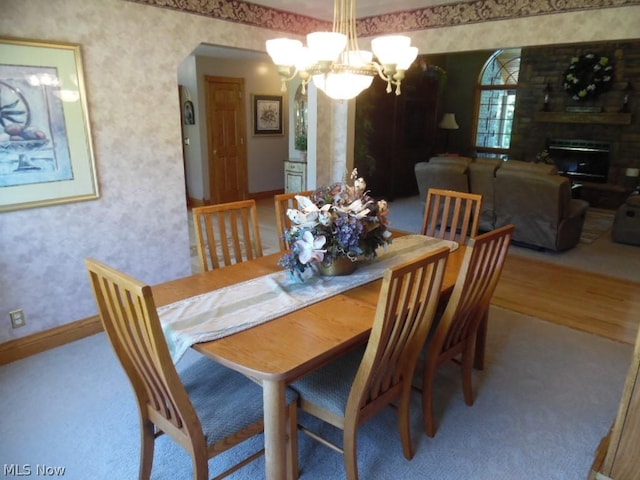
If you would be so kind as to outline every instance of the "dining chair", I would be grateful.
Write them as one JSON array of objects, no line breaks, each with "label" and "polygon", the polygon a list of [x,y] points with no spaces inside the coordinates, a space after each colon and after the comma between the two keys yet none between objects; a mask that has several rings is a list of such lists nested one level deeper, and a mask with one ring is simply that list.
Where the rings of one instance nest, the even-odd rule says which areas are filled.
[{"label": "dining chair", "polygon": [[413,457],[410,422],[410,411],[411,384],[416,363],[434,317],[449,251],[444,247],[387,270],[384,275],[370,337],[365,347],[356,349],[292,384],[292,388],[298,392],[300,409],[343,431],[342,447],[335,445],[313,431],[307,426],[299,425],[299,429],[321,443],[343,454],[348,480],[358,480],[357,449],[357,433],[358,427],[386,406],[398,403],[399,429],[405,457],[409,459]]},{"label": "dining chair", "polygon": [[[85,259],[103,327],[134,389],[138,403],[141,427],[141,450],[139,478],[145,480],[150,478],[153,460],[155,439],[165,432],[191,454],[195,480],[209,479],[208,460],[234,446],[263,432],[263,392],[259,385],[245,376],[204,357],[198,359],[178,373],[172,361],[155,306],[151,288],[135,279],[93,259]],[[298,478],[297,447],[297,396],[293,390],[287,390],[289,410],[287,462],[289,479]],[[223,478],[264,454],[263,448],[241,461],[216,478]]]},{"label": "dining chair", "polygon": [[252,199],[192,208],[192,210],[199,258],[202,270],[206,271],[257,258],[263,256],[263,252],[260,234],[256,202]]},{"label": "dining chair", "polygon": [[468,239],[477,235],[482,204],[482,196],[478,194],[431,188],[427,193],[423,223],[421,233],[428,236],[455,241],[456,239],[463,245],[467,243]]},{"label": "dining chair", "polygon": [[284,236],[285,232],[290,229],[292,225],[290,220],[287,215],[287,209],[297,209],[299,207],[295,198],[296,195],[309,196],[313,193],[313,190],[306,191],[278,194],[274,196],[275,211],[276,215],[277,230],[280,250],[283,251],[289,250],[290,247]]},{"label": "dining chair", "polygon": [[[435,320],[433,330],[429,335],[422,364],[422,385],[423,415],[428,436],[433,437],[436,431],[433,409],[434,386],[438,367],[446,362],[453,361],[460,364],[464,397],[466,404],[472,406],[474,401],[472,381],[472,372],[476,343],[481,346],[483,356],[487,318],[490,302],[501,274],[515,228],[513,225],[508,225],[468,240],[465,255],[455,285],[441,316]],[[478,334],[483,336],[477,343]]]}]

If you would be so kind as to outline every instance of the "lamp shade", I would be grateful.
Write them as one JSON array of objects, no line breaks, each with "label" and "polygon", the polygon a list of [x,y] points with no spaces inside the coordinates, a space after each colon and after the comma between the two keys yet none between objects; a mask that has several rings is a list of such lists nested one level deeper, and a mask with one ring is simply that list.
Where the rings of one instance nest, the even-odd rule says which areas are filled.
[{"label": "lamp shade", "polygon": [[335,62],[339,56],[345,48],[347,44],[347,36],[337,32],[315,32],[307,35],[307,46],[312,51],[314,56],[317,61]]},{"label": "lamp shade", "polygon": [[418,53],[418,47],[409,47],[401,52],[398,59],[397,68],[399,70],[408,70],[409,68],[416,58]]},{"label": "lamp shade", "polygon": [[459,126],[456,121],[454,113],[445,113],[442,118],[438,126],[443,129],[452,130],[459,129]]},{"label": "lamp shade", "polygon": [[371,42],[373,52],[383,65],[398,63],[398,52],[402,52],[410,48],[411,41],[409,37],[401,35],[389,35],[375,38]]},{"label": "lamp shade", "polygon": [[299,40],[284,38],[279,38],[266,41],[266,48],[268,53],[276,65],[280,65],[293,66],[300,55],[303,45]]},{"label": "lamp shade", "polygon": [[325,74],[320,74],[312,76],[315,86],[323,91],[331,98],[337,100],[348,100],[354,98],[365,89],[369,88],[373,80],[373,76],[355,74],[345,72],[339,73],[330,72]]},{"label": "lamp shade", "polygon": [[312,51],[308,47],[304,46],[300,50],[299,55],[295,62],[295,66],[298,70],[303,71],[307,70],[316,63],[316,59]]}]

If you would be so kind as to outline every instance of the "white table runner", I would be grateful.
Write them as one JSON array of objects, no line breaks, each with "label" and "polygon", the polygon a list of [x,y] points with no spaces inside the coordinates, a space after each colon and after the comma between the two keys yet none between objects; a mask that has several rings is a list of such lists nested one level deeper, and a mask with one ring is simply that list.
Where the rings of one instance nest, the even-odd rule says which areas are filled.
[{"label": "white table runner", "polygon": [[173,361],[177,362],[193,344],[218,339],[274,319],[330,297],[381,278],[386,269],[410,260],[420,255],[447,245],[452,251],[458,247],[457,243],[418,235],[408,235],[398,238],[373,260],[360,262],[355,272],[346,276],[327,277],[316,275],[301,283],[292,280],[287,271],[283,270],[186,299],[158,308],[158,313]]}]

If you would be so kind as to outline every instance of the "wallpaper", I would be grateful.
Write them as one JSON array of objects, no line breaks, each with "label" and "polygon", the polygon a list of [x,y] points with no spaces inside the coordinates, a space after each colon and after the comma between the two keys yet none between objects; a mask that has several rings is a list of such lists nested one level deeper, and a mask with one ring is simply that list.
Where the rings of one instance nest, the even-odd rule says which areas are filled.
[{"label": "wallpaper", "polygon": [[[250,28],[222,21],[212,30],[212,20],[116,0],[3,0],[0,30],[5,36],[81,44],[89,113],[101,197],[96,200],[0,213],[0,229],[3,247],[0,258],[0,342],[37,332],[95,315],[97,311],[84,264],[84,258],[94,257],[151,285],[191,274],[184,173],[182,161],[177,76],[177,67],[201,41],[228,44],[237,34],[257,38],[258,45],[264,45],[264,39],[252,33]],[[19,307],[25,310],[27,326],[11,330],[8,312]],[[245,46],[258,47],[246,41]]]},{"label": "wallpaper", "polygon": [[[636,5],[640,4],[640,0],[522,0],[518,1],[498,0],[478,0],[470,2],[462,2],[417,9],[400,11],[387,14],[359,19],[357,23],[357,32],[359,36],[370,36],[398,32],[405,32],[475,23],[585,10]],[[262,27],[280,31],[301,34],[331,28],[331,25],[309,17],[281,11],[248,2],[235,0],[223,0],[216,2],[202,2],[198,0],[128,0],[139,3],[178,10],[218,19]]]},{"label": "wallpaper", "polygon": [[[95,257],[151,285],[190,274],[189,246],[180,129],[180,108],[177,91],[177,69],[200,42],[260,51],[273,31],[234,21],[229,21],[121,0],[2,0],[0,27],[3,36],[80,44],[101,198],[96,200],[0,213],[0,343],[95,315],[96,309],[83,259]],[[455,51],[534,43],[605,40],[638,37],[638,8],[628,6],[639,2],[621,1],[626,7],[521,18],[423,30],[411,34],[422,51]],[[28,325],[12,331],[7,312],[18,308],[24,308]],[[494,1],[487,4],[525,6],[529,1]],[[552,5],[577,5],[586,3],[568,0],[543,2]],[[331,155],[328,141],[322,144],[323,155]],[[180,0],[184,4],[225,4]],[[232,19],[236,9],[224,10]]]}]

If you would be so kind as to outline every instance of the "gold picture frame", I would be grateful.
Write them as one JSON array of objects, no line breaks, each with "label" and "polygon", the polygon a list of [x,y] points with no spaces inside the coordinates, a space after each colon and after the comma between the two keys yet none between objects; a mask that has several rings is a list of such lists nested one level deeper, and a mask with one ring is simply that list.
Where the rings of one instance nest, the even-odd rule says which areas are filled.
[{"label": "gold picture frame", "polygon": [[252,94],[253,116],[253,136],[281,136],[284,134],[283,127],[283,97],[276,95],[266,95]]},{"label": "gold picture frame", "polygon": [[99,198],[99,193],[90,127],[80,48],[77,44],[44,42],[18,39],[0,38],[0,212],[94,199]]}]

